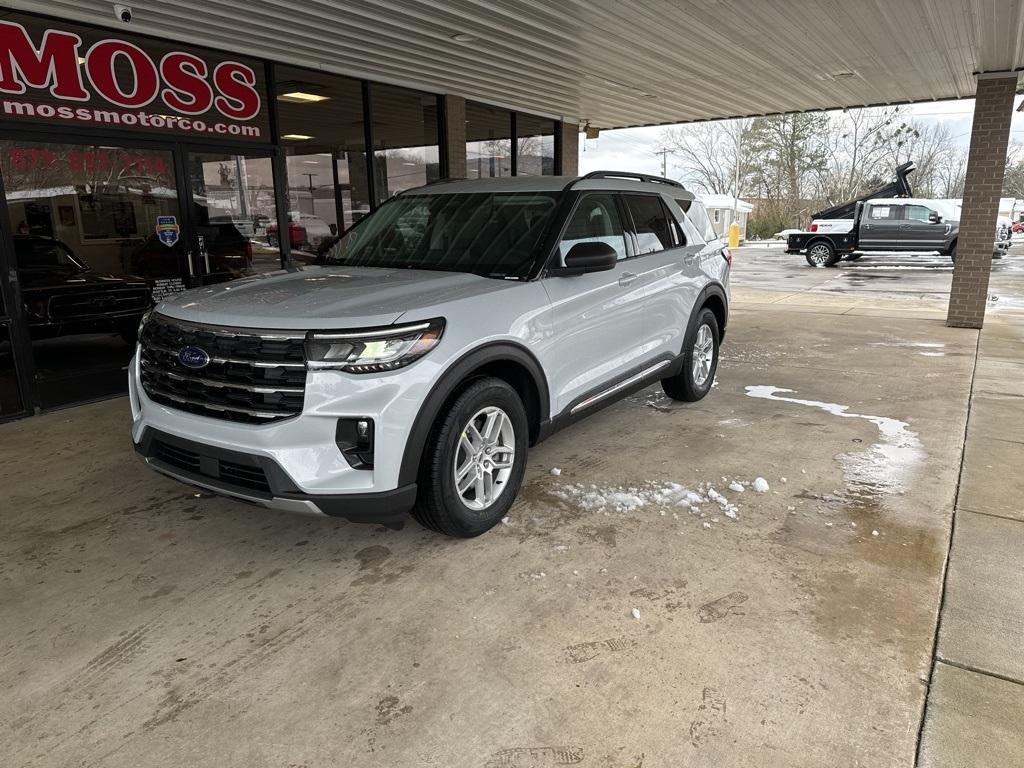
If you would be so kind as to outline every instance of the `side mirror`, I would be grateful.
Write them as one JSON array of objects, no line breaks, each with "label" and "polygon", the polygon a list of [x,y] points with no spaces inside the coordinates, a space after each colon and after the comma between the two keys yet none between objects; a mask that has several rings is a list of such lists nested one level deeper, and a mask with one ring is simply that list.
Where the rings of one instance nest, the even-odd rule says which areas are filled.
[{"label": "side mirror", "polygon": [[579,274],[611,270],[616,266],[618,259],[615,249],[607,243],[599,241],[589,241],[575,244],[566,255],[564,268],[558,271],[562,274]]},{"label": "side mirror", "polygon": [[930,211],[928,217],[929,223],[934,224],[941,223],[942,217],[938,213],[934,211]]}]

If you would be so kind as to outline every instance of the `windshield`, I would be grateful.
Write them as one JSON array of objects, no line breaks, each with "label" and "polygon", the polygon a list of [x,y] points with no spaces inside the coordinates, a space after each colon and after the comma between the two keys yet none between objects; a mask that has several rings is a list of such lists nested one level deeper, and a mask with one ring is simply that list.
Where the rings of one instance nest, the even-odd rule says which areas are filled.
[{"label": "windshield", "polygon": [[83,261],[75,257],[67,247],[58,241],[30,238],[23,239],[15,237],[15,250],[18,269],[55,269],[79,271],[86,271],[88,268]]},{"label": "windshield", "polygon": [[527,277],[538,255],[538,247],[555,210],[558,193],[492,193],[405,195],[394,198],[348,232],[326,251],[324,261],[328,264],[466,272],[499,279]]}]

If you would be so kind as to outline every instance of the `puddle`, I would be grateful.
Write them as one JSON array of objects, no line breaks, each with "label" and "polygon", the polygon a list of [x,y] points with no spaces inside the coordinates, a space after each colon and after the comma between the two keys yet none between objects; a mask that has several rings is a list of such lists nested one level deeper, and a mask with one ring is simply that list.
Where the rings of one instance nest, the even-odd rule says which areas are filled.
[{"label": "puddle", "polygon": [[909,430],[906,422],[887,417],[852,413],[847,405],[783,396],[793,390],[771,386],[746,386],[746,394],[751,397],[812,407],[842,418],[862,419],[876,425],[880,440],[863,450],[841,454],[840,459],[845,481],[845,496],[857,506],[875,506],[885,495],[904,492],[907,481],[916,467],[926,457],[917,433]]}]

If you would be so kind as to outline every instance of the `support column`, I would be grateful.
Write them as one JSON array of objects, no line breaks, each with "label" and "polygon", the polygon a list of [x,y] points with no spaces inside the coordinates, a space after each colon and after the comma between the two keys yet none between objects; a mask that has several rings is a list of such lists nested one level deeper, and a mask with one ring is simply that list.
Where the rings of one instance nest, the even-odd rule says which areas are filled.
[{"label": "support column", "polygon": [[445,155],[447,162],[447,178],[466,178],[467,171],[466,152],[466,103],[464,98],[450,95],[445,95],[443,99],[444,103]]},{"label": "support column", "polygon": [[978,81],[956,256],[946,325],[953,327],[981,328],[984,320],[999,204],[1005,169],[1009,134],[1017,74],[979,75]]},{"label": "support column", "polygon": [[558,122],[558,128],[560,140],[557,144],[559,153],[558,162],[558,174],[565,176],[578,176],[579,158],[579,125],[576,120]]}]

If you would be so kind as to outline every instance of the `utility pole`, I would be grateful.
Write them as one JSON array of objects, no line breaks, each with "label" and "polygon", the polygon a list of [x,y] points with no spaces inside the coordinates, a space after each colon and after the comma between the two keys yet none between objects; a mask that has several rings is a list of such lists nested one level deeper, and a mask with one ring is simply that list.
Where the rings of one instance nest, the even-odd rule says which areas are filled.
[{"label": "utility pole", "polygon": [[662,176],[667,178],[667,155],[670,151],[666,148],[663,148],[654,152],[655,155],[661,155],[662,169]]}]

